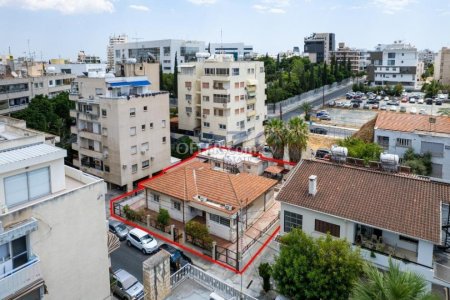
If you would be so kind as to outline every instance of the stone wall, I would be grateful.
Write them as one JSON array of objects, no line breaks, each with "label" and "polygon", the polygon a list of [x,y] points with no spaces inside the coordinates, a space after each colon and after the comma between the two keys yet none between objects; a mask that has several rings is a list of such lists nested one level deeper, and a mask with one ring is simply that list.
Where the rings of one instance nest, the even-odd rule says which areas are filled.
[{"label": "stone wall", "polygon": [[171,291],[170,280],[170,255],[166,251],[162,250],[152,256],[143,263],[143,281],[145,297],[143,298],[146,300],[162,300],[169,296]]}]

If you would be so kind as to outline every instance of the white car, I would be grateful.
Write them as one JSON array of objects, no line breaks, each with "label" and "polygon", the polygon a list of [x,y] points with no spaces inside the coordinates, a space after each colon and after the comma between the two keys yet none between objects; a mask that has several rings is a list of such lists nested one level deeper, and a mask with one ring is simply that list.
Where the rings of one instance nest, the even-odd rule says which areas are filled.
[{"label": "white car", "polygon": [[344,108],[348,108],[352,107],[352,103],[350,102],[345,102],[343,106]]},{"label": "white car", "polygon": [[337,101],[336,103],[336,107],[343,107],[344,105],[344,103],[340,101]]},{"label": "white car", "polygon": [[410,111],[410,114],[417,114],[417,110],[416,107],[412,107]]},{"label": "white car", "polygon": [[420,115],[426,115],[427,114],[425,109],[420,109],[419,112]]},{"label": "white car", "polygon": [[419,98],[417,101],[418,104],[423,104],[424,103],[424,99],[423,98]]},{"label": "white car", "polygon": [[389,107],[390,112],[391,111],[397,111],[397,110],[396,106],[392,105]]},{"label": "white car", "polygon": [[387,96],[385,96],[384,99],[384,101],[389,101],[389,97]]},{"label": "white car", "polygon": [[382,100],[382,96],[378,96],[377,95],[376,100],[381,101]]},{"label": "white car", "polygon": [[127,236],[127,244],[129,247],[134,246],[145,254],[150,254],[154,252],[158,249],[158,245],[156,240],[146,232],[140,229],[136,228],[133,228],[135,229],[130,230]]},{"label": "white car", "polygon": [[409,98],[409,103],[416,103],[416,98],[412,97]]}]

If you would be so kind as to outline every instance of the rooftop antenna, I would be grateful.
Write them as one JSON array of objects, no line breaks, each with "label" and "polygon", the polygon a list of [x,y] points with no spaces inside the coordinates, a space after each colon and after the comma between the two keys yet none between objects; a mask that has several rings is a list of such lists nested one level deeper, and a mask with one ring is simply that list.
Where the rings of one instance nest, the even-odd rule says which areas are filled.
[{"label": "rooftop antenna", "polygon": [[221,54],[224,54],[225,53],[223,47],[223,36],[222,27],[220,32],[221,40]]},{"label": "rooftop antenna", "polygon": [[135,37],[131,38],[135,41],[136,44],[139,40],[141,40],[144,38],[137,37],[137,32],[135,32]]}]

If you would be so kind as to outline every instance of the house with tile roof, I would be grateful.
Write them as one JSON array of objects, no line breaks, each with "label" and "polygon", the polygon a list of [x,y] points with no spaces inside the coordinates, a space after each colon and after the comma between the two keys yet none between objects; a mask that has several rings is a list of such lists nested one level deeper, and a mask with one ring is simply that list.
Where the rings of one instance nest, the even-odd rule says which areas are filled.
[{"label": "house with tile roof", "polygon": [[450,215],[449,211],[450,195],[450,184],[425,179],[410,175],[393,174],[375,170],[321,161],[302,160],[291,172],[277,197],[281,204],[281,234],[289,233],[295,227],[314,237],[321,237],[328,233],[333,237],[346,239],[356,247],[360,247],[362,256],[380,268],[387,268],[390,257],[403,268],[420,273],[431,283],[450,287]]},{"label": "house with tile roof", "polygon": [[262,214],[274,204],[274,187],[279,181],[248,173],[232,173],[222,169],[218,169],[209,163],[198,160],[194,160],[183,164],[143,184],[145,191],[147,208],[156,212],[163,208],[168,210],[171,218],[181,222],[184,224],[193,219],[207,225],[211,234],[232,242],[236,241],[237,235],[237,217],[244,225],[244,229],[250,227],[258,218]]},{"label": "house with tile roof", "polygon": [[432,172],[430,176],[436,178],[440,178],[450,182],[450,117],[444,116],[415,115],[407,114],[398,114],[383,112],[378,115],[374,129],[374,141],[384,148],[385,151],[392,154],[396,154],[402,157],[408,148],[412,148],[415,153],[423,153],[430,152],[432,156]]}]

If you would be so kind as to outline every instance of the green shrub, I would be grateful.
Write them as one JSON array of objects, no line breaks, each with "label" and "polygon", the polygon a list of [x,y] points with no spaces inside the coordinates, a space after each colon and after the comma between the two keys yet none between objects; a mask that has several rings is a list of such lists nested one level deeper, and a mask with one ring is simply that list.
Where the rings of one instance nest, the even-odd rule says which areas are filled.
[{"label": "green shrub", "polygon": [[367,163],[370,161],[378,161],[382,152],[382,148],[378,144],[374,143],[366,143],[362,140],[358,138],[348,137],[347,138],[338,142],[338,146],[346,147],[348,150],[348,156],[350,157],[362,159]]},{"label": "green shrub", "polygon": [[157,217],[157,221],[160,225],[167,226],[169,224],[170,216],[168,210],[161,208],[160,209],[159,213]]},{"label": "green shrub", "polygon": [[125,205],[123,209],[126,219],[130,220],[131,221],[138,221],[143,222],[145,218],[145,211],[142,209],[138,211],[136,211],[132,209],[127,205]]},{"label": "green shrub", "polygon": [[210,248],[212,245],[213,240],[209,234],[209,232],[207,226],[196,221],[190,220],[192,221],[187,222],[185,227],[185,231],[187,235],[190,235],[193,239],[201,241],[203,245]]},{"label": "green shrub", "polygon": [[424,175],[426,176],[430,175],[432,171],[431,154],[432,153],[418,154],[414,153],[413,149],[409,148],[405,153],[403,157],[403,164],[411,168],[412,173],[420,175]]},{"label": "green shrub", "polygon": [[261,263],[258,268],[259,275],[263,280],[263,289],[266,293],[267,292],[271,289],[270,281],[271,273],[272,269],[269,263],[265,262],[267,263]]}]

